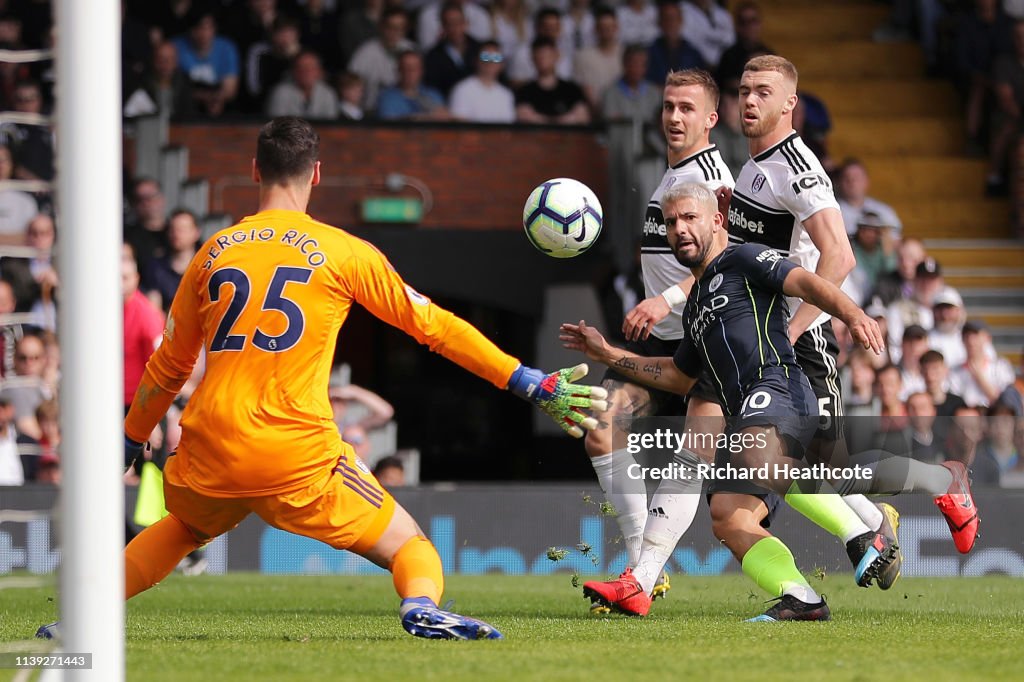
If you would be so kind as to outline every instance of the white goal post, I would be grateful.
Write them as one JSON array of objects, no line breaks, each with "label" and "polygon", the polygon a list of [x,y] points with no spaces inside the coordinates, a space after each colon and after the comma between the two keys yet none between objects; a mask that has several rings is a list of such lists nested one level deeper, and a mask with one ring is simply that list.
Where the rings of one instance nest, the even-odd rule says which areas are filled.
[{"label": "white goal post", "polygon": [[62,355],[61,402],[63,479],[59,517],[61,554],[60,583],[61,651],[92,654],[92,670],[65,670],[64,679],[115,682],[124,681],[123,458],[123,351],[120,261],[122,230],[122,167],[119,0],[58,0],[55,4],[56,38],[56,202],[60,232],[57,246],[61,293],[58,329]]}]

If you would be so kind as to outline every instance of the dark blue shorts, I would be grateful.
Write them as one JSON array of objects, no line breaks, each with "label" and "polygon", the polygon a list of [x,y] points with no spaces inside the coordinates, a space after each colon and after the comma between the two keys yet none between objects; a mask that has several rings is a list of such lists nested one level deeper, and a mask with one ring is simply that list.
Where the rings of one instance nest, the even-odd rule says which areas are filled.
[{"label": "dark blue shorts", "polygon": [[787,445],[787,455],[797,459],[803,458],[805,450],[818,429],[818,402],[807,378],[800,372],[792,370],[787,375],[783,370],[773,369],[772,373],[766,372],[763,377],[747,388],[740,414],[727,421],[727,431],[731,433],[753,426],[773,426]]},{"label": "dark blue shorts", "polygon": [[[786,445],[786,455],[795,459],[802,459],[807,446],[813,438],[818,428],[818,402],[806,377],[799,370],[790,369],[788,376],[784,369],[779,368],[768,371],[745,391],[745,398],[739,415],[727,418],[726,435],[739,434],[745,429],[754,426],[770,426],[775,428]],[[780,503],[780,497],[757,481],[730,479],[711,479],[707,491],[708,501],[715,493],[735,493],[752,495],[763,500],[769,512],[761,525],[768,528]],[[715,460],[716,467],[724,467],[732,463],[733,454],[726,448],[718,448]]]},{"label": "dark blue shorts", "polygon": [[687,395],[687,406],[692,398],[699,398],[709,402],[721,404],[721,399],[706,369],[701,371],[696,383]]}]

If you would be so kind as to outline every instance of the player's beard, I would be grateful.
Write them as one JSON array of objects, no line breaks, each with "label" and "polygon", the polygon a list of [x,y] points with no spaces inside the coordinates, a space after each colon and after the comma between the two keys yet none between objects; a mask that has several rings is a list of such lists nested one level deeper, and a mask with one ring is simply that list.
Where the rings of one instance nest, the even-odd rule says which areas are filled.
[{"label": "player's beard", "polygon": [[673,248],[674,255],[679,263],[685,267],[692,269],[703,264],[711,247],[711,242],[710,240],[702,244],[696,243],[698,248],[696,257],[691,258],[687,257],[679,250],[678,243]]},{"label": "player's beard", "polygon": [[749,123],[741,117],[741,129],[744,136],[749,139],[754,139],[762,137],[772,132],[778,125],[781,118],[781,110],[768,112],[760,111],[760,116],[754,123]]}]

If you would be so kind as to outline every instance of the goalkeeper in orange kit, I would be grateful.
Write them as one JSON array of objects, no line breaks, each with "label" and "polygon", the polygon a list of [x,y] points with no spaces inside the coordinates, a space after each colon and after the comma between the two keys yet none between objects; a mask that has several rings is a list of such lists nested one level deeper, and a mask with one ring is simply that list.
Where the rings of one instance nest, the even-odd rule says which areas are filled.
[{"label": "goalkeeper in orange kit", "polygon": [[[524,366],[495,346],[470,324],[434,304],[405,283],[376,248],[346,232],[314,220],[305,213],[312,189],[320,182],[319,136],[305,120],[282,116],[260,129],[252,174],[259,187],[259,212],[210,237],[188,267],[170,310],[162,343],[150,360],[125,422],[126,462],[133,459],[190,374],[200,350],[206,350],[206,373],[182,416],[180,446],[164,468],[164,494],[169,515],[140,533],[124,550],[127,599],[162,581],[187,554],[231,529],[252,512],[274,527],[322,541],[335,548],[352,551],[391,571],[400,598],[402,627],[415,636],[457,639],[501,638],[491,624],[438,609],[444,582],[440,557],[413,519],[376,480],[336,431],[328,396],[330,366],[338,332],[355,302],[474,374],[537,405],[577,438],[597,423],[581,410],[605,409],[603,389],[571,383],[586,373],[585,365],[549,374]],[[41,627],[37,635],[48,638],[56,632],[56,625]]]}]

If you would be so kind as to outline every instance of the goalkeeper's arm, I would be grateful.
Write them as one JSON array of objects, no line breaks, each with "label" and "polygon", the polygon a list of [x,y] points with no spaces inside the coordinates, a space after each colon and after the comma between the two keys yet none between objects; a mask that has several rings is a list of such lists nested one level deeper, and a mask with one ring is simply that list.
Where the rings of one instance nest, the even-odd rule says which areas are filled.
[{"label": "goalkeeper's arm", "polygon": [[358,242],[354,248],[359,252],[343,264],[350,274],[346,281],[352,283],[352,296],[380,319],[403,330],[421,343],[470,372],[533,403],[550,416],[569,434],[578,437],[583,436],[583,429],[596,429],[597,421],[582,412],[587,409],[604,410],[606,393],[603,388],[577,385],[572,383],[586,374],[586,366],[564,369],[550,374],[522,365],[518,359],[504,352],[471,324],[435,304],[406,284],[390,266],[380,252],[365,242]]}]

